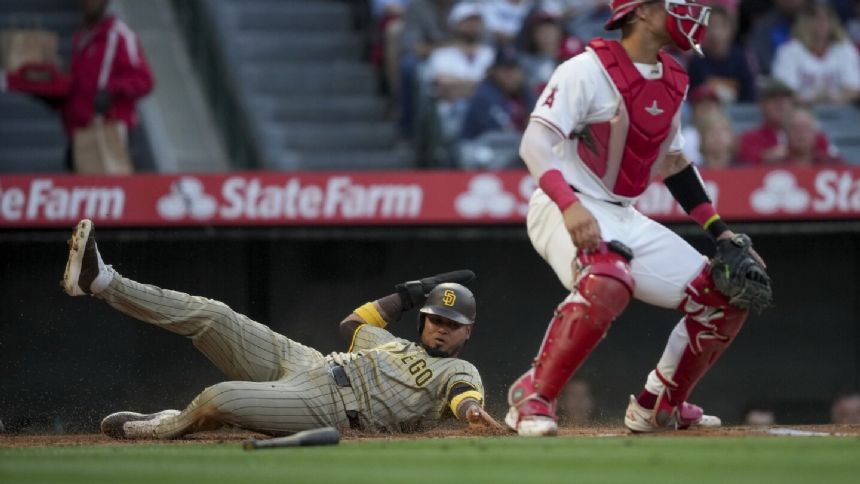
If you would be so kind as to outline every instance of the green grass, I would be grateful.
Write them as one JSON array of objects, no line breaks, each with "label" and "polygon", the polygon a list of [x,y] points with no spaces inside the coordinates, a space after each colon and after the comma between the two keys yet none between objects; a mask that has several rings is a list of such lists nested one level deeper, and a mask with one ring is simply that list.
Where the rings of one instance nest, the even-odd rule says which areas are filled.
[{"label": "green grass", "polygon": [[697,484],[714,483],[819,483],[858,482],[860,474],[860,438],[790,438],[762,437],[736,438],[650,438],[620,437],[616,438],[551,438],[541,439],[493,438],[347,441],[336,447],[325,447],[243,451],[238,444],[129,445],[0,449],[0,483],[68,482],[73,483],[222,483],[230,482],[253,483],[388,483],[407,484],[430,482],[436,484],[485,482],[527,484],[535,482],[640,482]]}]

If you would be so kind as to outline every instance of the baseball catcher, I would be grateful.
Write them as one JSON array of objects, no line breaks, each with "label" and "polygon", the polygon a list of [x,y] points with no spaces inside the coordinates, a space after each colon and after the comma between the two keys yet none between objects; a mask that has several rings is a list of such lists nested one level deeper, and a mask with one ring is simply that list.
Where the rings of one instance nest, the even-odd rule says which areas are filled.
[{"label": "baseball catcher", "polygon": [[[216,429],[226,424],[270,435],[283,435],[320,427],[347,428],[391,432],[424,430],[450,415],[471,425],[500,427],[483,409],[484,391],[478,369],[457,357],[474,329],[476,310],[474,295],[464,286],[474,278],[472,271],[457,271],[397,285],[397,292],[356,308],[339,326],[350,345],[348,352],[325,355],[275,332],[217,301],[142,284],[124,277],[104,263],[98,251],[91,220],[81,220],[74,229],[62,285],[66,293],[73,296],[91,294],[129,316],[184,336],[230,379],[204,389],[183,411],[167,410],[150,414],[120,412],[109,415],[101,421],[101,431],[110,437],[128,439],[169,439],[200,431]],[[405,310],[419,306],[419,344],[396,337],[383,328],[390,322],[399,320]]]},{"label": "baseball catcher", "polygon": [[[558,66],[532,113],[519,150],[538,188],[530,199],[526,228],[534,248],[552,268],[569,294],[557,307],[533,364],[510,388],[506,424],[523,436],[555,435],[558,429],[555,404],[563,386],[607,335],[615,319],[622,314],[632,299],[683,313],[671,332],[661,357],[648,374],[639,393],[630,395],[623,422],[632,432],[650,432],[701,426],[718,426],[722,422],[688,400],[694,389],[738,335],[750,310],[759,311],[771,303],[770,281],[747,236],[734,233],[718,214],[695,167],[682,153],[681,110],[690,83],[686,71],[663,47],[702,53],[699,45],[707,30],[710,8],[693,0],[611,0],[607,31],[621,30],[620,40],[592,38],[585,51]],[[718,255],[710,262],[678,235],[635,209],[635,202],[659,176],[675,200],[715,241]]]}]

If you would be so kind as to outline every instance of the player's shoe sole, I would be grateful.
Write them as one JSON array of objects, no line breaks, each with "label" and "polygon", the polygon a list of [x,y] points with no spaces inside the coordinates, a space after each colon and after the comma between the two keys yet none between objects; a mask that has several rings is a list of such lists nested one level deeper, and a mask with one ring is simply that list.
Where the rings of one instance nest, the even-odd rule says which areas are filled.
[{"label": "player's shoe sole", "polygon": [[61,285],[66,293],[72,296],[78,296],[96,293],[105,288],[110,282],[111,276],[103,262],[99,253],[95,238],[95,229],[92,221],[85,219],[79,222],[73,230],[72,236],[69,240],[69,254]]},{"label": "player's shoe sole", "polygon": [[[144,414],[126,411],[110,414],[101,421],[100,428],[103,434],[116,439],[135,439],[154,438],[152,432],[157,424],[166,418],[178,415],[181,412],[177,410],[165,410],[151,414]],[[142,426],[128,426],[129,422],[144,422],[150,425]]]},{"label": "player's shoe sole", "polygon": [[72,238],[68,240],[69,250],[69,254],[63,277],[62,286],[65,292],[71,296],[78,296],[86,294],[78,285],[86,242],[89,238],[89,234],[92,228],[92,223],[88,220],[81,220],[75,227],[73,231]]},{"label": "player's shoe sole", "polygon": [[68,242],[69,248],[69,254],[63,277],[62,286],[65,292],[71,296],[79,296],[89,294],[81,288],[79,284],[86,246],[93,228],[92,222],[87,219],[83,219],[76,225],[71,238]]}]

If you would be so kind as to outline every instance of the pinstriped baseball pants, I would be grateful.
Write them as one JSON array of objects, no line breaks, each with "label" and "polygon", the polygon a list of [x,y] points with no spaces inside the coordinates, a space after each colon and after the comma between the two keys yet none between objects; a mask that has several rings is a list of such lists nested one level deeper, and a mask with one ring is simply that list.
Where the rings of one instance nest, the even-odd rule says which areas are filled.
[{"label": "pinstriped baseball pants", "polygon": [[292,340],[214,300],[142,284],[115,274],[109,286],[97,296],[116,309],[134,318],[163,328],[191,339],[193,344],[231,380],[206,388],[177,416],[166,419],[156,427],[154,436],[158,438],[173,438],[198,431],[215,429],[225,424],[274,435],[290,433],[325,426],[349,428],[343,399],[354,400],[351,390],[338,388],[332,379],[327,361],[320,352]]}]

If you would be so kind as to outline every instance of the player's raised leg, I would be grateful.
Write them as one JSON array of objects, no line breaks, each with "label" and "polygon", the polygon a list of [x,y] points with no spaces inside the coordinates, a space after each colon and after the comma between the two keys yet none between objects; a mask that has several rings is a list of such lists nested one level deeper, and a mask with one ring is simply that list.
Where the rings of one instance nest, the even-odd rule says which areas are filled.
[{"label": "player's raised leg", "polygon": [[70,251],[62,285],[67,293],[74,296],[91,294],[105,301],[116,309],[134,318],[163,328],[191,339],[194,345],[229,378],[235,380],[265,381],[274,380],[291,371],[300,371],[319,362],[323,357],[319,352],[287,338],[233,310],[219,301],[142,284],[121,276],[110,266],[104,264],[98,251],[93,223],[83,219],[75,228],[70,243]]}]

